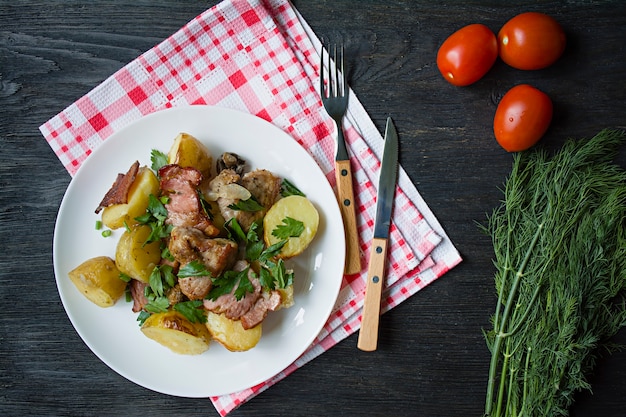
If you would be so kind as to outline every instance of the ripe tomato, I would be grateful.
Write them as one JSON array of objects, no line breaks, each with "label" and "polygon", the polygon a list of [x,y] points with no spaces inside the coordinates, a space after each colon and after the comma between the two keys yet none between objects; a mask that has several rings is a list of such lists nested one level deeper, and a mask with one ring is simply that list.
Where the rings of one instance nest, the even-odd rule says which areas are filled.
[{"label": "ripe tomato", "polygon": [[566,43],[566,37],[562,28],[556,20],[549,16],[542,13],[528,12],[517,15],[507,22],[498,33],[499,55],[504,62],[515,68],[523,70],[535,70],[544,68],[554,63],[563,53]]},{"label": "ripe tomato", "polygon": [[502,98],[496,110],[494,121],[494,133],[497,141],[507,152],[514,152],[526,150],[536,144],[548,129],[552,118],[553,106],[549,97],[541,91],[527,84],[521,84],[510,89]]},{"label": "ripe tomato", "polygon": [[457,86],[467,86],[477,81],[487,73],[498,57],[497,40],[494,33],[486,26],[481,24],[471,24],[460,29],[448,37],[439,48],[437,56],[437,65],[442,75],[450,83]]}]

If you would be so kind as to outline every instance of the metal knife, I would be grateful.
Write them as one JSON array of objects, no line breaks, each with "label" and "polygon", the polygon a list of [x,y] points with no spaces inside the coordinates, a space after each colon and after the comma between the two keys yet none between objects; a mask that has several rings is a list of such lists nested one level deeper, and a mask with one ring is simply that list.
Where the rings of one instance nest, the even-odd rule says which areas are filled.
[{"label": "metal knife", "polygon": [[393,204],[398,172],[398,136],[392,120],[389,116],[386,124],[384,149],[379,179],[376,213],[373,238],[368,269],[366,288],[361,327],[357,345],[360,350],[367,351],[373,351],[377,349],[378,331],[382,291],[385,280],[385,269]]}]

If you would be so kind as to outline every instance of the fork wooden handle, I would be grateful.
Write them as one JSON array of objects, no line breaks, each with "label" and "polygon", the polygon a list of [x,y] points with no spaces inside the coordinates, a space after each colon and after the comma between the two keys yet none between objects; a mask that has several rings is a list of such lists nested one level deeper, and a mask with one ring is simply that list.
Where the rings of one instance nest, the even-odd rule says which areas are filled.
[{"label": "fork wooden handle", "polygon": [[349,159],[344,161],[335,161],[335,172],[338,191],[338,199],[341,212],[344,223],[346,239],[346,249],[345,274],[349,275],[357,273],[361,271],[360,247],[356,218],[356,203],[354,197],[352,171]]},{"label": "fork wooden handle", "polygon": [[361,327],[358,338],[357,346],[360,350],[367,351],[373,351],[377,349],[378,333],[382,291],[384,286],[385,278],[384,269],[386,264],[388,240],[381,238],[374,238],[372,242],[372,249],[368,269],[366,288],[362,317]]}]

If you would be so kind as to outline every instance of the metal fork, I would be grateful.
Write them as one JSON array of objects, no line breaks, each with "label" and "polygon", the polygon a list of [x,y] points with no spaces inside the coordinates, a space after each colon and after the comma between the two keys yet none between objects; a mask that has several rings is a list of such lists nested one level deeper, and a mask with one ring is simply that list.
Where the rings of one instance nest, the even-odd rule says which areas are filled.
[{"label": "metal fork", "polygon": [[[332,60],[330,55],[332,47],[328,48],[326,55],[324,45],[322,42],[320,73],[320,93],[324,107],[329,115],[335,122],[337,130],[337,147],[335,161],[335,174],[337,185],[338,198],[345,229],[347,252],[346,251],[345,274],[354,274],[361,271],[361,265],[358,234],[356,218],[356,205],[353,188],[352,171],[343,133],[343,118],[346,112],[348,105],[349,90],[344,69],[344,49],[342,44],[339,50],[339,62],[337,58],[338,48],[336,44],[332,48]],[[328,79],[325,81],[325,62],[328,69]]]}]

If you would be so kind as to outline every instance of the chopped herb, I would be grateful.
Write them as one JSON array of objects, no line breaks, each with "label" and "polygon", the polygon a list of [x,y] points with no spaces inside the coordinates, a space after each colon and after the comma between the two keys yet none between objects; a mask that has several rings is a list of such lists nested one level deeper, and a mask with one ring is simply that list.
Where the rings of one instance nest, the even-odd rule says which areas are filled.
[{"label": "chopped herb", "polygon": [[102,231],[101,235],[104,237],[108,237],[112,235],[112,231],[107,229],[107,230]]},{"label": "chopped herb", "polygon": [[160,297],[164,296],[166,291],[171,288],[176,284],[176,279],[173,273],[173,268],[168,265],[156,265],[150,275],[148,283],[151,291],[155,296]]},{"label": "chopped herb", "polygon": [[102,228],[102,222],[101,220],[97,220],[95,223],[95,230],[101,230]]},{"label": "chopped herb", "polygon": [[187,319],[193,323],[206,323],[207,317],[201,300],[194,300],[190,301],[180,302],[174,305],[173,309],[184,315]]},{"label": "chopped herb", "polygon": [[245,200],[241,200],[234,204],[229,205],[228,208],[235,210],[249,212],[255,212],[264,210],[264,207],[253,198],[255,197],[251,197]]},{"label": "chopped herb", "polygon": [[[270,289],[285,288],[293,283],[293,272],[286,269],[284,262],[281,258],[277,262],[267,261],[264,265],[267,270],[272,278],[270,283],[262,284]],[[268,279],[266,276],[266,282]]]},{"label": "chopped herb", "polygon": [[287,240],[282,240],[268,247],[261,253],[259,257],[259,261],[264,262],[268,260],[277,256],[283,247],[287,242]]},{"label": "chopped herb", "polygon": [[147,303],[144,308],[147,312],[152,313],[162,313],[167,311],[170,305],[168,298],[164,296],[160,296],[162,297],[157,297]]},{"label": "chopped herb", "polygon": [[140,311],[138,315],[137,320],[138,322],[141,327],[150,316],[151,314],[146,311],[142,310],[143,311]]},{"label": "chopped herb", "polygon": [[274,236],[280,239],[287,239],[291,237],[298,237],[302,234],[305,229],[304,227],[304,223],[298,220],[294,219],[290,217],[287,217],[282,220],[282,224],[279,225],[270,233]]},{"label": "chopped herb", "polygon": [[225,225],[230,239],[240,242],[247,243],[247,237],[241,226],[234,217],[227,221]]},{"label": "chopped herb", "polygon": [[127,282],[127,283],[131,281],[132,278],[128,275],[120,272],[119,277],[122,281]]},{"label": "chopped herb", "polygon": [[300,191],[296,186],[286,179],[283,179],[281,185],[281,196],[286,197],[292,195],[305,196],[305,194]]},{"label": "chopped herb", "polygon": [[151,194],[149,197],[149,203],[146,212],[142,215],[135,218],[139,223],[149,225],[151,229],[151,233],[145,243],[147,244],[156,241],[158,241],[169,236],[173,227],[165,223],[168,213],[165,205],[170,200],[166,197],[158,198]]},{"label": "chopped herb", "polygon": [[204,212],[207,216],[209,219],[213,220],[214,218],[212,211],[212,207],[210,202],[205,198],[203,193],[200,191],[198,191],[199,200],[202,208]]},{"label": "chopped herb", "polygon": [[[213,279],[213,287],[206,298],[210,300],[215,300],[219,297],[225,294],[230,294],[235,287],[235,299],[240,300],[246,293],[247,289],[254,291],[252,284],[248,278],[248,272],[250,268],[249,267],[240,272],[234,271],[227,271],[218,277]],[[244,287],[240,292],[238,287],[241,285]]]},{"label": "chopped herb", "polygon": [[211,272],[209,271],[204,264],[197,260],[193,260],[180,268],[178,274],[178,278],[194,277],[211,276]]},{"label": "chopped herb", "polygon": [[153,149],[151,152],[151,168],[156,172],[158,172],[160,168],[168,164],[168,158],[167,154],[166,154],[161,151]]}]

